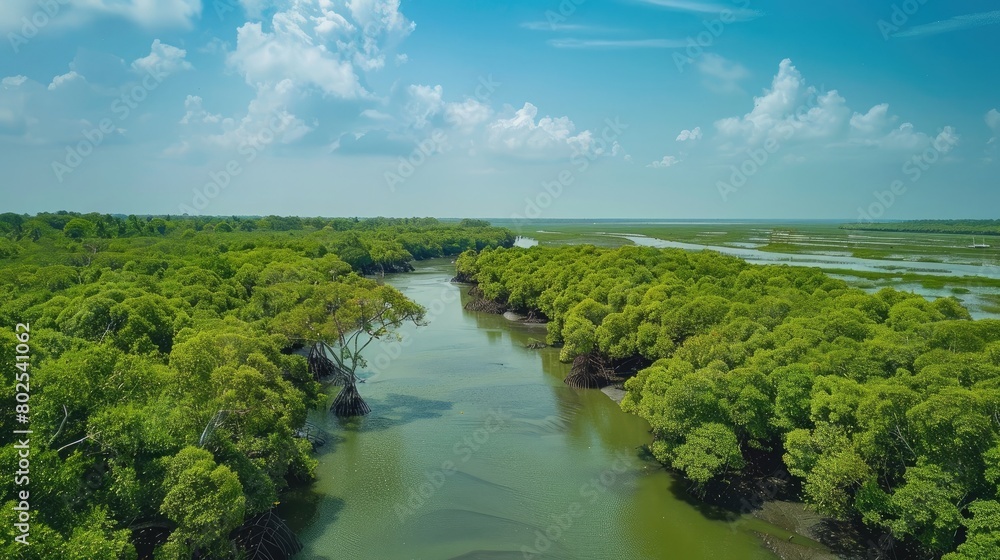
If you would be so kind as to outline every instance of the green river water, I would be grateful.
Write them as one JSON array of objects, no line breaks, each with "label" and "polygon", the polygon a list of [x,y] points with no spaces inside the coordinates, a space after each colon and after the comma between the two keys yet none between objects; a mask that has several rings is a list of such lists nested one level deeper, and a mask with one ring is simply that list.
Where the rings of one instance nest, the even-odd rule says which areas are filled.
[{"label": "green river water", "polygon": [[464,311],[465,289],[449,282],[454,267],[446,259],[421,262],[417,272],[390,276],[385,280],[428,309],[427,326],[404,328],[404,342],[367,351],[370,378],[358,388],[373,410],[367,417],[343,421],[317,412],[311,419],[329,434],[329,443],[320,450],[316,483],[285,496],[279,509],[306,546],[297,558],[343,560],[499,560],[516,559],[625,560],[774,559],[750,530],[757,522],[745,519],[734,522],[712,520],[683,499],[683,485],[652,460],[642,458],[641,446],[652,441],[646,421],[624,413],[600,391],[571,389],[561,382],[569,367],[559,362],[557,349],[528,350],[524,347],[531,338],[544,339],[545,328],[512,323],[502,317]]}]

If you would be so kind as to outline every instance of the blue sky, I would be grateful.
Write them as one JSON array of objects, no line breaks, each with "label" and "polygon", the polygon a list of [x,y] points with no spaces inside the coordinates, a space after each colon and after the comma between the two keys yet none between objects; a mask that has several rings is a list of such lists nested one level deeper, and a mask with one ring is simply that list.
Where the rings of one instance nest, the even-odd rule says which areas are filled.
[{"label": "blue sky", "polygon": [[995,54],[1000,46],[1000,14],[992,2],[875,1],[838,3],[752,0],[586,0],[491,2],[480,0],[5,0],[0,7],[0,183],[5,211],[32,212],[51,210],[152,213],[533,217],[760,218],[995,218],[1000,201],[1000,78]]}]

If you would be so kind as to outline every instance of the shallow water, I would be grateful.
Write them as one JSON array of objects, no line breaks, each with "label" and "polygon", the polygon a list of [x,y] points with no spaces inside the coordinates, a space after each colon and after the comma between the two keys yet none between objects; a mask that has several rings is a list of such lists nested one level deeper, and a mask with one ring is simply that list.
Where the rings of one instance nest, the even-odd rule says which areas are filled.
[{"label": "shallow water", "polygon": [[544,328],[515,324],[500,317],[462,310],[461,288],[448,282],[454,268],[444,260],[424,262],[415,272],[385,279],[428,309],[428,326],[405,328],[403,343],[385,345],[369,354],[368,379],[358,388],[373,410],[369,416],[344,423],[319,413],[311,419],[330,434],[328,446],[320,450],[316,484],[284,497],[280,511],[302,538],[306,548],[297,558],[366,560],[423,559],[504,560],[508,559],[627,560],[688,559],[764,560],[774,558],[748,529],[770,530],[757,522],[713,520],[681,498],[684,488],[655,462],[640,457],[640,448],[651,441],[646,421],[624,413],[600,391],[571,389],[562,383],[568,367],[558,362],[557,350],[523,348],[533,338],[544,339]]},{"label": "shallow water", "polygon": [[661,248],[678,248],[688,250],[711,250],[738,257],[757,264],[790,264],[790,265],[877,272],[909,272],[933,275],[966,276],[979,276],[991,278],[1000,278],[1000,266],[993,264],[974,265],[954,263],[920,262],[897,260],[866,259],[849,256],[819,254],[815,252],[796,254],[770,252],[744,247],[716,246],[695,244],[671,241],[639,235],[625,235],[613,234],[631,241],[637,245]]}]

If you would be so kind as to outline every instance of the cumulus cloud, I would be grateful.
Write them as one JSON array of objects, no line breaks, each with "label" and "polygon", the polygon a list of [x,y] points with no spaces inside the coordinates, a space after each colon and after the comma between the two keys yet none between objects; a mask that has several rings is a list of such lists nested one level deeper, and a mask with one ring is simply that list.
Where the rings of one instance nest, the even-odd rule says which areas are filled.
[{"label": "cumulus cloud", "polygon": [[237,49],[229,54],[228,62],[242,74],[248,84],[257,87],[268,87],[287,79],[300,86],[317,88],[325,94],[348,99],[355,98],[366,94],[350,62],[340,59],[338,55],[322,44],[315,44],[313,38],[292,22],[297,19],[286,15],[286,22],[278,23],[279,14],[275,16],[275,32],[265,32],[259,22],[247,23],[237,31]]},{"label": "cumulus cloud", "polygon": [[246,115],[238,119],[210,112],[204,109],[202,97],[189,95],[184,101],[185,114],[180,123],[191,128],[194,133],[169,147],[162,153],[166,156],[181,156],[190,152],[192,147],[203,148],[207,147],[231,150],[241,146],[254,145],[256,150],[273,143],[286,144],[299,140],[312,129],[288,110],[289,95],[295,90],[291,80],[283,80],[271,88],[261,89],[255,99],[250,102]]},{"label": "cumulus cloud", "polygon": [[404,108],[406,121],[418,129],[426,126],[431,118],[439,114],[444,107],[442,86],[411,85],[407,87],[408,99]]},{"label": "cumulus cloud", "polygon": [[773,78],[771,86],[762,95],[755,97],[753,110],[741,117],[731,117],[718,120],[714,125],[724,137],[743,137],[750,143],[759,143],[771,138],[783,140],[793,136],[802,138],[829,137],[844,125],[851,112],[845,107],[845,101],[835,90],[822,94],[814,86],[807,86],[802,76],[788,58],[780,62],[778,73]]},{"label": "cumulus cloud", "polygon": [[10,88],[14,88],[18,87],[24,83],[27,79],[27,77],[22,75],[13,76],[5,77],[0,82],[4,89]]},{"label": "cumulus cloud", "polygon": [[863,113],[851,111],[844,98],[835,89],[825,93],[808,84],[788,58],[781,62],[769,88],[761,95],[754,98],[754,109],[741,117],[729,117],[715,121],[715,126],[722,139],[750,144],[759,144],[770,139],[781,142],[792,140],[821,140],[832,146],[867,146],[886,149],[915,150],[925,149],[938,139],[958,140],[953,128],[947,127],[935,137],[916,130],[913,124],[906,122],[897,125],[898,117],[889,114],[889,104],[878,104]]},{"label": "cumulus cloud", "polygon": [[487,128],[488,142],[493,149],[504,153],[530,157],[559,157],[589,151],[592,146],[592,134],[588,131],[577,132],[574,124],[567,116],[554,118],[547,116],[536,120],[538,108],[527,101],[523,106],[507,118],[499,118],[490,123]]},{"label": "cumulus cloud", "polygon": [[152,42],[150,54],[132,62],[131,68],[138,73],[145,74],[150,73],[154,75],[164,77],[180,71],[192,69],[192,65],[186,60],[186,50],[163,43],[158,39]]},{"label": "cumulus cloud", "polygon": [[[226,145],[242,141],[280,121],[282,125],[281,141],[290,142],[324,126],[324,138],[316,139],[327,144],[345,133],[344,127],[358,126],[357,135],[364,135],[377,123],[387,123],[388,119],[373,118],[383,113],[372,106],[387,103],[363,85],[366,75],[383,69],[387,56],[400,57],[394,52],[398,42],[414,30],[414,25],[399,10],[399,0],[295,0],[278,7],[268,0],[242,1],[244,10],[252,17],[268,16],[265,20],[247,22],[238,28],[235,48],[217,44],[216,48],[226,48],[226,62],[256,93],[244,116],[219,117],[214,130],[192,125],[211,124],[188,114],[191,110],[186,107],[183,123],[190,126],[183,141],[192,146]],[[442,102],[432,99],[441,92],[430,86],[415,86],[405,91],[408,105],[400,111],[390,111],[395,120],[424,123],[442,110]],[[327,104],[316,98],[336,101],[340,119],[320,119],[318,108]]]},{"label": "cumulus cloud", "polygon": [[486,121],[492,116],[493,112],[492,108],[488,105],[472,98],[468,98],[463,102],[456,102],[448,103],[445,107],[445,118],[447,122],[460,129],[469,130],[478,125]]},{"label": "cumulus cloud", "polygon": [[63,87],[67,87],[71,83],[84,80],[83,76],[78,73],[74,70],[72,70],[64,74],[55,76],[52,80],[47,89],[53,91]]},{"label": "cumulus cloud", "polygon": [[202,107],[203,99],[199,96],[188,95],[185,100],[184,105],[186,111],[179,123],[183,124],[202,123],[213,124],[221,122],[223,117],[219,114],[211,114]]},{"label": "cumulus cloud", "polygon": [[865,113],[854,113],[849,121],[849,142],[862,145],[891,149],[917,151],[932,145],[947,153],[958,141],[958,136],[952,127],[947,126],[937,135],[933,137],[917,130],[912,123],[905,122],[895,127],[899,117],[889,114],[889,104],[883,103],[875,106]]},{"label": "cumulus cloud", "polygon": [[[234,42],[212,41],[206,49],[224,57],[228,69],[246,83],[252,98],[244,111],[229,109],[232,100],[205,93],[187,95],[173,117],[180,135],[161,154],[168,157],[208,158],[230,153],[239,146],[272,136],[276,145],[292,143],[346,153],[396,154],[411,150],[433,130],[444,129],[453,144],[506,156],[530,158],[562,158],[578,153],[627,156],[619,145],[598,148],[591,131],[579,129],[568,116],[545,116],[531,103],[496,111],[485,94],[474,84],[461,97],[449,97],[442,86],[432,83],[402,84],[374,76],[388,65],[406,63],[407,57],[398,51],[400,44],[416,27],[400,10],[399,0],[239,0],[250,20],[238,26]],[[155,40],[148,55],[120,65],[129,79],[155,68],[168,73],[191,69],[186,50]]]},{"label": "cumulus cloud", "polygon": [[661,160],[655,161],[646,166],[653,168],[668,168],[681,162],[677,157],[669,155],[665,155]]},{"label": "cumulus cloud", "polygon": [[890,123],[896,119],[888,115],[888,103],[883,103],[873,107],[865,114],[855,113],[850,120],[850,125],[851,129],[865,135],[869,135],[877,132],[884,128],[888,122]]},{"label": "cumulus cloud", "polygon": [[442,85],[416,83],[380,91],[371,85],[387,81],[368,79],[370,75],[382,71],[387,60],[405,63],[406,56],[396,52],[399,42],[416,28],[399,10],[398,0],[320,0],[311,2],[295,1],[279,9],[269,2],[244,2],[244,9],[267,18],[240,26],[234,48],[225,47],[228,64],[257,94],[245,117],[220,114],[204,109],[226,105],[193,95],[186,100],[181,124],[184,136],[163,154],[168,155],[200,154],[202,149],[245,141],[277,114],[294,133],[279,135],[282,142],[300,138],[339,153],[398,153],[411,150],[433,130],[445,129],[454,145],[489,148],[516,157],[561,157],[592,148],[591,132],[578,130],[568,117],[541,117],[530,102],[519,110],[511,108],[498,118],[485,93],[449,101]]},{"label": "cumulus cloud", "polygon": [[[385,64],[385,46],[393,46],[412,32],[417,26],[401,13],[399,0],[348,0],[346,4],[352,18],[356,23],[356,28],[360,30],[360,36],[350,43],[343,44],[354,51],[354,63],[366,71],[381,69]],[[328,13],[333,4],[332,0],[322,0],[323,10]]]},{"label": "cumulus cloud", "polygon": [[686,129],[681,131],[676,138],[676,141],[689,141],[700,140],[702,137],[702,131],[700,127],[694,127],[693,129],[689,130]]},{"label": "cumulus cloud", "polygon": [[17,136],[21,142],[31,145],[56,145],[79,139],[81,130],[109,116],[110,96],[117,96],[120,88],[106,89],[94,86],[83,73],[72,69],[41,82],[22,75],[11,76],[0,79],[0,110],[3,134]]},{"label": "cumulus cloud", "polygon": [[321,0],[317,2],[294,2],[286,9],[272,15],[270,31],[260,22],[249,22],[238,28],[236,49],[228,56],[228,63],[240,72],[249,84],[258,87],[290,78],[296,87],[315,88],[328,95],[344,99],[365,97],[369,93],[361,86],[359,74],[384,68],[386,54],[414,29],[414,25],[399,10],[399,0],[350,0],[346,2]]}]

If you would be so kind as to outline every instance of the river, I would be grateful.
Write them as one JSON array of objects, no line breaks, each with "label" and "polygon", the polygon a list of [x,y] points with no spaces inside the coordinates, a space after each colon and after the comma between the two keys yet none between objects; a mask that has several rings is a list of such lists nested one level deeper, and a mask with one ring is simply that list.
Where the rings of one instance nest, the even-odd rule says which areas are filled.
[{"label": "river", "polygon": [[310,418],[329,434],[329,443],[318,451],[317,482],[284,496],[279,510],[306,545],[298,558],[341,560],[506,560],[531,558],[561,560],[774,559],[748,527],[763,528],[759,522],[741,518],[731,522],[706,514],[684,499],[683,484],[652,460],[641,458],[641,446],[652,441],[646,421],[624,413],[600,391],[571,389],[562,382],[569,366],[559,362],[557,349],[528,350],[524,347],[532,338],[544,339],[544,328],[512,323],[500,317],[463,310],[464,290],[448,281],[455,271],[447,259],[420,262],[415,273],[387,275],[385,280],[428,309],[427,326],[405,326],[402,343],[385,345],[368,353],[367,381],[358,388],[373,410],[367,417],[343,421],[317,411]]}]

